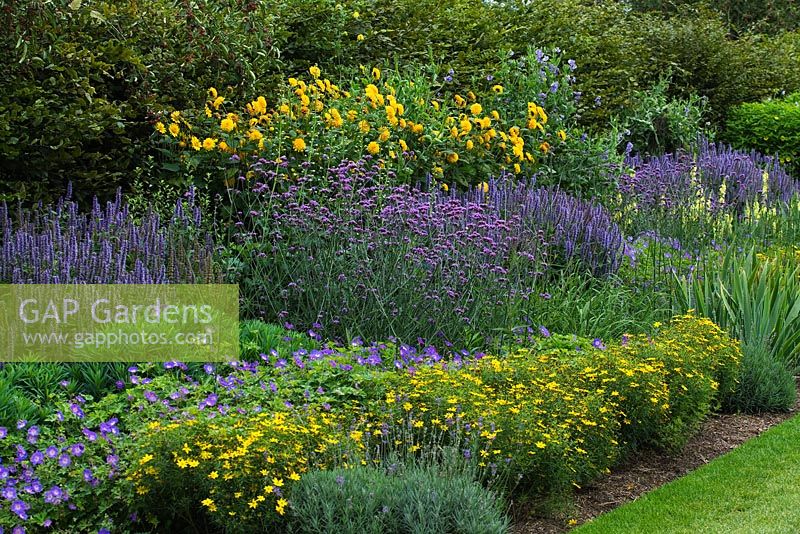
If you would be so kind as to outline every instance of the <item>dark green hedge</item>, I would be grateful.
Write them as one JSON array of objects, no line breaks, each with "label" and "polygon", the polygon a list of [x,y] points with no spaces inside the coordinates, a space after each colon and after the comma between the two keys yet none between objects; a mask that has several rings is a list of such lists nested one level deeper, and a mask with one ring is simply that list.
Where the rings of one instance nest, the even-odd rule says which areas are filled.
[{"label": "dark green hedge", "polygon": [[[333,79],[364,65],[387,63],[409,68],[432,64],[455,71],[456,87],[493,74],[499,49],[523,52],[530,45],[560,47],[578,62],[578,88],[583,94],[580,111],[587,126],[604,127],[610,115],[630,105],[635,91],[648,88],[669,70],[672,74],[674,96],[707,95],[712,118],[722,118],[731,106],[800,88],[800,33],[784,33],[769,37],[745,34],[735,40],[719,12],[692,8],[669,15],[640,13],[615,0],[542,0],[479,2],[472,0],[267,0],[8,0],[0,11],[0,42],[6,52],[0,58],[0,196],[38,198],[57,195],[71,179],[77,191],[104,194],[130,183],[135,169],[160,180],[178,182],[181,178],[148,166],[149,142],[152,111],[196,105],[208,87],[231,88],[227,94],[236,100],[259,92],[269,97],[278,80],[318,63]],[[604,105],[595,107],[596,96]]]},{"label": "dark green hedge", "polygon": [[781,100],[772,100],[760,103],[746,103],[734,107],[729,115],[724,134],[727,141],[737,148],[754,149],[766,154],[778,153],[782,162],[788,166],[795,176],[800,176],[800,93],[795,93]]}]

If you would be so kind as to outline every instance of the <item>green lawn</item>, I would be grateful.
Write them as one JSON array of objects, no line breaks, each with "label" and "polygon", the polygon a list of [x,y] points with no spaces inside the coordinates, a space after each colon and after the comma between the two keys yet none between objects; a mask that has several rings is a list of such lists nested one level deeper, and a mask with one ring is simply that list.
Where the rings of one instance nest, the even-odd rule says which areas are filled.
[{"label": "green lawn", "polygon": [[638,500],[601,516],[573,531],[577,534],[608,533],[726,533],[778,533],[782,534],[800,532],[800,415],[774,428],[692,473],[643,496]]}]

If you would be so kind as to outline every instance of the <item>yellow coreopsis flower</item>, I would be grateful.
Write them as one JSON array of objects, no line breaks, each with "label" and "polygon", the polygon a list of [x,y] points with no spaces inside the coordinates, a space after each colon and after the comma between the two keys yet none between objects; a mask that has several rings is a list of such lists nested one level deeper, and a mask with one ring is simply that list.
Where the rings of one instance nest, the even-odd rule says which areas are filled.
[{"label": "yellow coreopsis flower", "polygon": [[367,147],[367,151],[372,155],[377,155],[380,151],[380,145],[376,142],[373,141],[369,143]]},{"label": "yellow coreopsis flower", "polygon": [[172,136],[176,138],[180,131],[180,126],[176,123],[171,123],[169,127],[169,131]]},{"label": "yellow coreopsis flower", "polygon": [[220,123],[220,128],[225,132],[230,132],[234,129],[235,125],[234,121],[229,118],[224,118]]},{"label": "yellow coreopsis flower", "polygon": [[198,150],[199,151],[202,147],[202,145],[198,138],[192,135],[191,140],[191,145],[194,150]]},{"label": "yellow coreopsis flower", "polygon": [[316,65],[309,68],[309,72],[313,78],[317,79],[321,75],[321,71]]},{"label": "yellow coreopsis flower", "polygon": [[304,152],[306,149],[306,144],[303,138],[295,138],[292,145],[294,150],[298,152]]},{"label": "yellow coreopsis flower", "polygon": [[216,139],[211,138],[207,138],[203,141],[202,145],[205,150],[209,151],[213,150],[216,146],[217,142]]}]

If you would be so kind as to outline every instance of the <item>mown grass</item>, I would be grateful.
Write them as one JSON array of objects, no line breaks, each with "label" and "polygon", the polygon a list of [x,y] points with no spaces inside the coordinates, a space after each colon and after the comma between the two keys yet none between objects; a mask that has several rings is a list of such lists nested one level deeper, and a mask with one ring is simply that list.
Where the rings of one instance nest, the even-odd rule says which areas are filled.
[{"label": "mown grass", "polygon": [[800,523],[800,446],[800,417],[795,417],[688,475],[645,495],[636,501],[599,517],[572,532],[580,534],[605,533],[748,533],[781,533],[796,532]]}]

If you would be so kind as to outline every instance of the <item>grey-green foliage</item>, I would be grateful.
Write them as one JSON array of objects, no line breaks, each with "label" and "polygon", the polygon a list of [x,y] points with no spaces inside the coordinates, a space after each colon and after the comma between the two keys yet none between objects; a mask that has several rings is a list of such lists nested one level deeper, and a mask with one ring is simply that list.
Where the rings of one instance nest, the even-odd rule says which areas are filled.
[{"label": "grey-green foliage", "polygon": [[742,346],[742,356],[741,369],[736,390],[727,398],[722,400],[724,411],[752,413],[786,411],[792,407],[797,395],[795,378],[784,363],[776,360],[772,357],[768,348],[756,343],[749,343]]},{"label": "grey-green foliage", "polygon": [[422,534],[462,533],[467,534],[492,534],[509,532],[509,520],[504,514],[502,500],[478,483],[466,472],[443,474],[434,466],[414,466],[393,471],[374,467],[361,467],[309,472],[294,486],[290,497],[292,505],[291,519],[292,533],[378,534],[407,533]]}]

